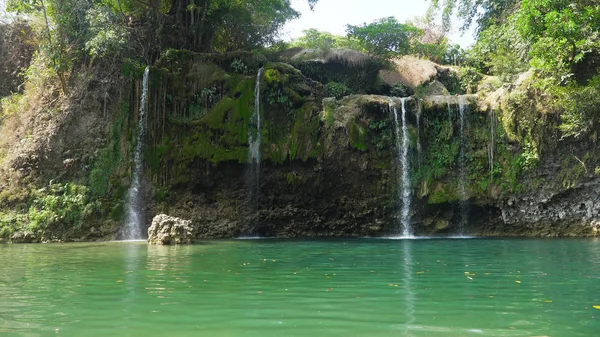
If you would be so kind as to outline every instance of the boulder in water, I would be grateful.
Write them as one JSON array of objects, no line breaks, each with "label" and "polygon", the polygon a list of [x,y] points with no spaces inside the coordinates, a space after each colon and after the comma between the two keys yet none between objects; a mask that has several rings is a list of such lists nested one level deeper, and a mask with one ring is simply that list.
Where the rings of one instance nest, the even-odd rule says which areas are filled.
[{"label": "boulder in water", "polygon": [[191,224],[191,220],[185,220],[163,214],[161,214],[154,217],[151,226],[148,230],[148,243],[153,244],[167,245],[172,244],[190,244],[194,242],[195,238],[195,229]]}]

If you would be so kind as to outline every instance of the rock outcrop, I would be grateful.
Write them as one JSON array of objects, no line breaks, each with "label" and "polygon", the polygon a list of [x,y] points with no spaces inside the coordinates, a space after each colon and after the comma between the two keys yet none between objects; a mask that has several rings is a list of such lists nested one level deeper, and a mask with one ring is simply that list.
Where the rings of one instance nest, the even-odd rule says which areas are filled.
[{"label": "rock outcrop", "polygon": [[148,243],[153,244],[167,245],[174,244],[192,244],[195,240],[195,230],[190,221],[170,216],[163,214],[159,214],[153,218],[151,227],[148,230]]}]

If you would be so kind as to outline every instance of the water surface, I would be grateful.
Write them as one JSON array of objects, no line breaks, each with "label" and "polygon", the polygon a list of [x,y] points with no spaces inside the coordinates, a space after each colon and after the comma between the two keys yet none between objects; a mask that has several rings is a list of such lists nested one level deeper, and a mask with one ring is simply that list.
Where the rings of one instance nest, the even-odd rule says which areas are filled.
[{"label": "water surface", "polygon": [[377,336],[598,336],[600,329],[600,310],[593,308],[600,304],[600,240],[473,239],[467,240],[363,240],[316,241],[262,240],[209,241],[199,245],[174,247],[149,246],[139,242],[0,246],[0,336]]}]

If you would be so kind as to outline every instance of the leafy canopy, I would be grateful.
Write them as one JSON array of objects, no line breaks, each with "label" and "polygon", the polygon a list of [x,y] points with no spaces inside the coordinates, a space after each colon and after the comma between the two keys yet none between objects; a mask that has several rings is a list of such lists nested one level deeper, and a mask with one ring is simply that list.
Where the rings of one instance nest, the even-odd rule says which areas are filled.
[{"label": "leafy canopy", "polygon": [[304,35],[293,41],[291,45],[295,47],[300,47],[312,49],[327,50],[337,48],[347,48],[362,51],[362,48],[356,39],[340,36],[327,32],[320,31],[316,29],[308,29],[303,31]]},{"label": "leafy canopy", "polygon": [[520,0],[431,0],[431,5],[428,11],[428,15],[431,19],[440,9],[442,12],[442,20],[444,28],[448,31],[451,29],[451,18],[453,14],[463,20],[462,31],[465,31],[472,26],[474,19],[477,27],[476,31],[478,35],[483,31],[493,25],[498,25],[503,23],[518,7]]},{"label": "leafy canopy", "polygon": [[600,3],[596,0],[523,0],[518,15],[517,28],[522,37],[531,43],[531,63],[536,68],[566,76],[574,70],[576,65],[583,61],[592,61],[591,58],[598,57],[600,49]]},{"label": "leafy canopy", "polygon": [[346,30],[349,38],[357,39],[358,43],[369,55],[385,59],[389,59],[393,57],[408,54],[412,51],[412,41],[423,33],[421,30],[411,25],[403,24],[399,23],[394,17],[388,17],[377,20],[372,23],[355,26],[353,25],[347,25]]}]

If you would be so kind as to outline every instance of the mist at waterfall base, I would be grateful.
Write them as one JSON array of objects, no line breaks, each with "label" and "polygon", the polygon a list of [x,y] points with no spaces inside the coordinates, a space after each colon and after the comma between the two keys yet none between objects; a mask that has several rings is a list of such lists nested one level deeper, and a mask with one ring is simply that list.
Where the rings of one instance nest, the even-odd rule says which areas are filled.
[{"label": "mist at waterfall base", "polygon": [[134,164],[131,185],[127,194],[126,213],[126,218],[122,232],[122,240],[141,240],[145,237],[142,232],[143,224],[143,215],[141,209],[142,205],[141,196],[143,168],[143,159],[144,143],[147,125],[147,114],[149,67],[146,67],[143,76],[142,91],[140,103],[137,139],[134,155]]}]

